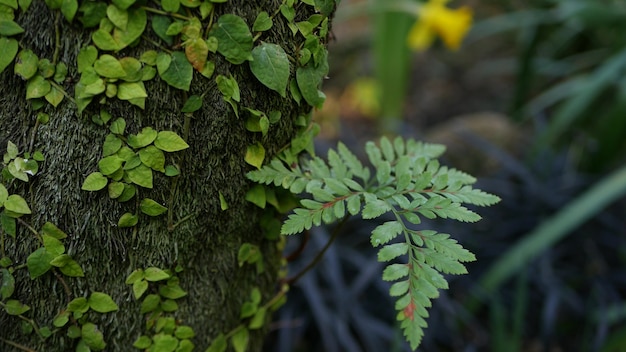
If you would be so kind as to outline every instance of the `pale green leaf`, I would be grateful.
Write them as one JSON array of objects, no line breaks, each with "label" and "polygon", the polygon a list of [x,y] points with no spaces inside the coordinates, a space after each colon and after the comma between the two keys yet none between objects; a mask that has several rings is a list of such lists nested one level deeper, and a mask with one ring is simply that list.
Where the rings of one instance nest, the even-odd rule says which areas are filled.
[{"label": "pale green leaf", "polygon": [[117,305],[109,295],[105,293],[99,292],[93,292],[90,296],[88,300],[88,305],[89,303],[90,308],[97,312],[102,313],[106,313],[119,310]]},{"label": "pale green leaf", "polygon": [[155,146],[160,149],[167,152],[174,152],[186,149],[190,146],[179,136],[175,133],[171,131],[162,131],[158,133],[158,134],[154,142]]},{"label": "pale green leaf", "polygon": [[81,187],[82,190],[89,191],[97,191],[102,189],[107,186],[108,180],[102,173],[98,172],[94,172],[87,176]]}]

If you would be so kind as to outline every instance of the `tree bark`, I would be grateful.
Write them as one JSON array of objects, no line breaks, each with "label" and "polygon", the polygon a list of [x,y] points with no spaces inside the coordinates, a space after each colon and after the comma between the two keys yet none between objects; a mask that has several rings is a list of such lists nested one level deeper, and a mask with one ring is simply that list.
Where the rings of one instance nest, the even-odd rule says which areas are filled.
[{"label": "tree bark", "polygon": [[[117,99],[110,99],[103,106],[95,99],[82,115],[78,117],[75,105],[66,99],[56,108],[47,104],[42,110],[50,115],[50,123],[36,124],[36,113],[25,99],[25,82],[11,72],[12,65],[0,75],[0,146],[5,149],[7,140],[15,143],[21,151],[41,150],[46,158],[37,174],[27,183],[16,181],[6,184],[10,194],[21,194],[32,208],[32,215],[23,217],[24,221],[38,229],[46,222],[52,222],[70,236],[63,241],[68,253],[80,264],[85,273],[85,278],[63,278],[69,287],[70,295],[52,272],[31,280],[25,267],[14,272],[16,286],[13,298],[31,306],[27,315],[40,327],[52,327],[52,321],[74,297],[88,297],[92,292],[103,292],[111,296],[119,307],[118,311],[103,314],[91,312],[89,318],[103,332],[108,351],[128,351],[137,337],[145,333],[145,317],[125,280],[133,270],[153,266],[169,270],[180,264],[184,269],[179,275],[181,287],[187,291],[174,315],[181,324],[192,326],[196,336],[193,341],[198,350],[204,350],[216,335],[227,332],[240,324],[240,309],[254,287],[259,287],[265,302],[275,293],[281,253],[277,249],[276,242],[265,240],[259,225],[261,210],[244,199],[250,184],[244,174],[252,168],[244,162],[246,147],[257,141],[262,141],[270,159],[293,138],[296,130],[295,117],[311,110],[305,103],[299,107],[292,99],[282,97],[258,83],[246,65],[230,65],[220,55],[209,55],[216,63],[216,72],[210,80],[195,72],[190,92],[186,93],[171,87],[157,77],[145,83],[148,96],[145,111]],[[133,200],[122,204],[108,198],[105,190],[97,192],[82,191],[81,186],[86,176],[97,169],[108,127],[95,125],[90,119],[102,109],[127,121],[127,133],[136,133],[145,127],[174,131],[185,139],[191,147],[167,159],[180,167],[181,173],[175,181],[162,175],[155,176],[154,189],[141,188]],[[80,75],[75,69],[79,48],[90,43],[90,34],[78,23],[69,24],[55,11],[48,9],[42,0],[35,0],[27,12],[18,12],[16,20],[26,31],[20,38],[21,49],[30,49],[41,58],[52,59],[55,46],[55,30],[59,31],[59,61],[68,64],[69,78],[62,87],[71,94]],[[237,118],[216,87],[215,76],[234,74],[241,89],[241,105],[266,112],[280,110],[283,116],[278,124],[272,125],[266,137],[246,131],[244,118]],[[10,341],[38,351],[72,351],[76,343],[62,331],[43,341],[32,334],[26,335],[21,332],[21,320],[0,310],[0,351],[20,350],[1,341]],[[146,197],[156,200],[171,208],[176,228],[170,229],[165,216],[154,217],[142,216],[135,228],[118,228],[117,221],[124,212],[136,213],[138,201]],[[216,17],[223,13],[234,13],[244,18],[251,27],[260,8],[273,14],[282,2],[275,0],[234,0],[216,6]],[[19,223],[16,240],[4,236],[5,247],[0,256],[9,256],[17,265],[24,264],[28,255],[41,245],[23,224]],[[260,245],[264,256],[265,271],[259,276],[251,265],[238,266],[237,253],[244,242]],[[298,40],[279,19],[262,40],[280,44],[291,56]],[[188,95],[205,93],[202,109],[187,119],[180,111]],[[141,39],[137,46],[121,50],[115,57],[134,56],[156,47]],[[264,333],[262,328],[251,333],[250,350],[260,350]],[[221,210],[219,191],[230,205],[226,211]],[[297,16],[305,18],[312,13],[312,9]],[[157,40],[148,25],[147,36]]]}]

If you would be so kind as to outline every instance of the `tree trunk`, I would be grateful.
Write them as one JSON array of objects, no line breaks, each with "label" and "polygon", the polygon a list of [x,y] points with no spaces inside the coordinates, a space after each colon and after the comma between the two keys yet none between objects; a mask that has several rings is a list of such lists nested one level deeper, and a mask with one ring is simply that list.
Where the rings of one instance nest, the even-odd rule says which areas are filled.
[{"label": "tree trunk", "polygon": [[[111,296],[120,310],[106,313],[88,312],[88,318],[104,336],[107,351],[128,351],[139,336],[153,334],[146,329],[146,314],[140,313],[141,301],[133,297],[132,286],[124,283],[133,270],[154,267],[172,270],[178,265],[184,269],[177,275],[187,296],[176,300],[178,307],[172,314],[178,324],[190,326],[196,334],[192,341],[203,352],[216,336],[230,331],[241,323],[240,314],[242,304],[249,299],[253,287],[259,287],[264,303],[275,294],[281,254],[275,241],[266,240],[259,225],[261,210],[244,199],[250,184],[244,174],[253,168],[244,161],[246,148],[259,140],[265,148],[268,160],[290,141],[296,133],[295,118],[311,109],[304,103],[298,105],[293,99],[281,97],[261,84],[246,65],[232,65],[219,55],[208,54],[216,65],[215,73],[209,80],[196,72],[189,93],[173,88],[157,77],[146,82],[147,99],[143,110],[118,99],[109,99],[101,106],[97,97],[79,117],[75,105],[66,98],[56,109],[48,104],[36,112],[25,98],[26,82],[12,72],[12,64],[0,76],[0,149],[6,148],[8,140],[17,145],[20,152],[40,150],[45,156],[38,173],[27,183],[17,180],[3,182],[9,193],[23,196],[33,212],[17,221],[17,235],[14,240],[4,231],[1,257],[10,257],[16,289],[11,298],[28,305],[31,309],[22,315],[33,321],[39,329],[49,327],[54,333],[46,340],[22,332],[23,320],[0,309],[0,351],[22,350],[18,345],[41,351],[66,351],[74,349],[78,340],[67,337],[67,327],[78,323],[72,320],[63,328],[56,329],[51,323],[72,299],[102,292]],[[108,126],[99,126],[90,120],[102,110],[127,121],[126,134],[137,133],[145,127],[178,133],[189,145],[188,149],[167,156],[167,164],[176,164],[181,171],[178,177],[167,177],[156,171],[153,189],[138,187],[138,194],[130,201],[121,203],[108,197],[106,189],[96,192],[82,191],[81,187],[87,175],[97,170]],[[65,21],[58,10],[51,10],[40,0],[35,0],[27,12],[17,11],[15,20],[26,30],[19,38],[21,49],[30,49],[40,58],[54,59],[55,35],[59,34],[58,61],[68,64],[68,78],[61,86],[71,95],[80,76],[75,66],[79,49],[90,43],[91,33],[74,20],[72,24]],[[32,280],[25,265],[27,257],[42,245],[27,225],[39,230],[47,221],[69,234],[63,241],[67,252],[83,269],[84,277],[65,277],[56,269]],[[216,86],[215,77],[219,74],[235,76],[241,90],[241,106],[266,112],[277,110],[282,113],[281,121],[271,126],[266,137],[245,130],[245,116],[237,117]],[[261,8],[272,15],[282,3],[277,0],[234,0],[215,5],[216,17],[224,13],[233,13],[244,18],[250,28]],[[116,226],[123,213],[139,214],[139,201],[149,197],[166,206],[171,214],[154,217],[140,215],[137,226],[127,228]],[[293,58],[295,48],[303,39],[293,35],[280,14],[270,31],[264,33],[263,41],[280,44]],[[240,246],[246,242],[261,246],[265,270],[259,275],[253,265],[238,266],[237,256]],[[112,55],[138,57],[147,50],[158,49],[155,45],[141,38],[137,44]],[[202,108],[191,115],[180,112],[187,96],[204,94]],[[261,350],[264,329],[251,330],[249,350]],[[312,7],[302,6],[297,16],[307,18],[315,11]],[[49,113],[49,124],[36,123],[37,112]],[[149,22],[145,35],[158,42]],[[220,193],[228,204],[228,209],[221,210]],[[151,283],[147,293],[156,293],[157,283]],[[290,77],[296,76],[292,65]]]}]

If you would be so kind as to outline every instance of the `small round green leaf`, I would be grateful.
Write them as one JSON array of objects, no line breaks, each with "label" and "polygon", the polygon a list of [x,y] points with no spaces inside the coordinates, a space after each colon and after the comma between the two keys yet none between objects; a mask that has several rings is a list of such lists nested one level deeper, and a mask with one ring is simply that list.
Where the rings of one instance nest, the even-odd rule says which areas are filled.
[{"label": "small round green leaf", "polygon": [[165,207],[153,200],[148,198],[146,198],[141,201],[140,206],[141,211],[145,214],[151,216],[158,216],[166,212],[167,208]]},{"label": "small round green leaf", "polygon": [[89,303],[90,308],[97,312],[101,313],[105,313],[113,311],[117,311],[119,309],[117,305],[109,295],[101,292],[93,292],[90,296],[88,300],[88,305]]},{"label": "small round green leaf", "polygon": [[160,149],[167,152],[174,152],[186,149],[190,146],[179,136],[175,133],[170,131],[160,131],[158,135],[154,142],[155,146]]},{"label": "small round green leaf", "polygon": [[108,180],[102,173],[98,172],[94,172],[87,176],[87,177],[83,183],[81,189],[87,191],[97,191],[102,189],[108,184]]},{"label": "small round green leaf", "polygon": [[152,169],[156,171],[165,172],[165,167],[164,169],[165,161],[165,155],[161,150],[154,146],[149,146],[144,148],[139,151],[139,155],[141,162]]},{"label": "small round green leaf", "polygon": [[165,280],[170,278],[170,275],[168,274],[164,271],[158,268],[154,267],[149,267],[145,269],[144,274],[145,280],[153,282]]},{"label": "small round green leaf", "polygon": [[26,99],[31,99],[45,97],[51,90],[51,86],[50,82],[40,75],[36,75],[28,81],[26,88]]},{"label": "small round green leaf", "polygon": [[13,194],[13,195],[8,196],[6,200],[4,201],[4,205],[5,209],[13,213],[21,215],[24,214],[31,214],[31,210],[28,206],[26,202],[21,196]]},{"label": "small round green leaf", "polygon": [[255,144],[248,146],[244,160],[249,164],[256,167],[256,168],[260,169],[263,164],[265,157],[265,150],[260,142],[256,142]]},{"label": "small round green leaf", "polygon": [[121,227],[131,227],[135,226],[138,222],[138,218],[137,216],[130,213],[124,213],[120,218],[118,221],[118,226]]},{"label": "small round green leaf", "polygon": [[4,304],[4,308],[8,315],[20,315],[30,310],[30,307],[16,300],[9,300]]},{"label": "small round green leaf", "polygon": [[145,335],[141,335],[133,344],[133,347],[143,350],[147,349],[152,345],[152,341],[151,338]]},{"label": "small round green leaf", "polygon": [[82,327],[81,331],[81,335],[83,340],[91,350],[95,351],[99,351],[104,350],[106,344],[104,341],[103,335],[101,331],[99,331],[96,325],[92,323],[85,323]]},{"label": "small round green leaf", "polygon": [[261,11],[257,16],[253,25],[252,31],[256,32],[265,31],[270,29],[272,27],[273,23],[272,19],[266,11]]},{"label": "small round green leaf", "polygon": [[104,54],[97,59],[93,65],[95,70],[97,74],[103,77],[110,78],[121,78],[126,76],[126,72],[119,61],[114,57],[108,54]]},{"label": "small round green leaf", "polygon": [[133,183],[142,187],[149,188],[153,188],[153,174],[151,169],[145,165],[142,164],[134,168],[126,171],[129,178]]},{"label": "small round green leaf", "polygon": [[155,140],[157,136],[157,132],[153,128],[149,127],[145,127],[136,135],[132,135],[128,136],[128,145],[136,149],[145,147],[151,143]]},{"label": "small round green leaf", "polygon": [[12,38],[0,37],[0,47],[4,49],[0,53],[0,74],[12,63],[15,58],[17,54],[18,48],[18,41]]}]

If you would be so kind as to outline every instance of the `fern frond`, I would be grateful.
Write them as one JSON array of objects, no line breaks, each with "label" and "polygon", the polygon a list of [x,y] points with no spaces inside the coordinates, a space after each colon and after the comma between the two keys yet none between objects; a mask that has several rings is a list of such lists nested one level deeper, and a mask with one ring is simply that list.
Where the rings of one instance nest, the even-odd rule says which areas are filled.
[{"label": "fern frond", "polygon": [[[299,207],[295,208],[281,228],[282,234],[295,234],[323,223],[328,224],[349,215],[361,214],[363,219],[374,219],[388,213],[395,215],[395,220],[382,223],[371,232],[370,240],[373,247],[379,247],[377,260],[388,263],[382,274],[383,280],[393,282],[389,294],[398,298],[395,305],[400,326],[412,349],[419,347],[427,325],[428,309],[432,304],[431,300],[437,298],[441,289],[448,289],[448,283],[442,274],[463,274],[467,272],[463,263],[475,260],[475,256],[447,234],[426,230],[414,230],[414,225],[421,224],[421,217],[431,218],[447,218],[465,222],[474,222],[481,219],[478,214],[466,208],[464,204],[483,206],[495,204],[501,199],[495,196],[471,187],[477,180],[469,174],[440,165],[437,159],[445,150],[445,146],[395,138],[393,142],[383,136],[378,145],[369,141],[365,147],[370,163],[374,166],[373,175],[344,144],[339,143],[336,151],[330,149],[326,161],[316,156],[299,166],[292,166],[276,160],[258,170],[249,173],[248,178],[260,183],[276,185],[302,195]],[[397,261],[406,258],[404,264]]]}]

